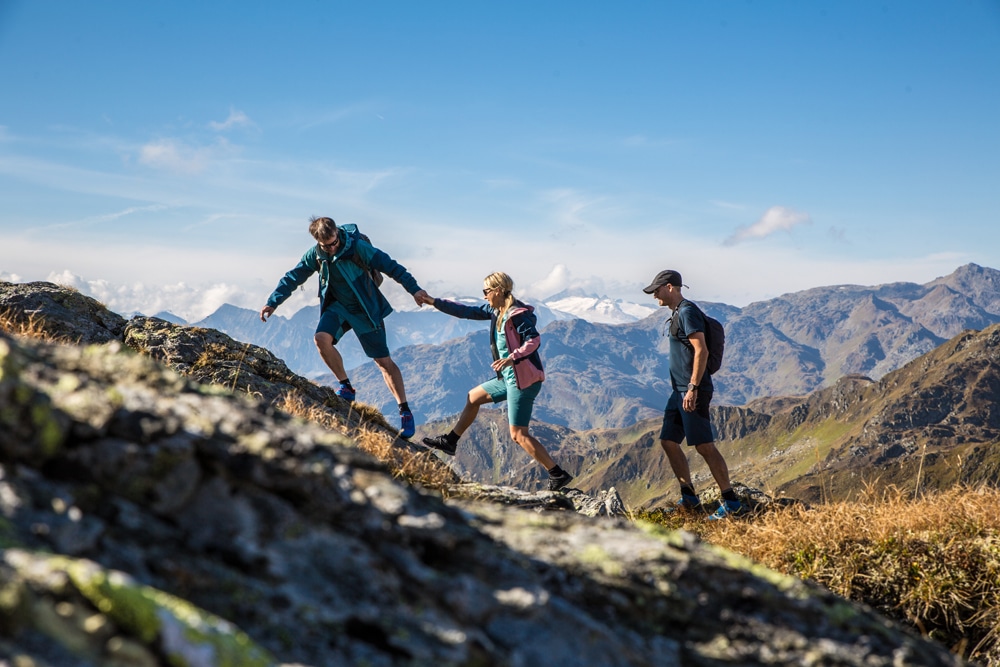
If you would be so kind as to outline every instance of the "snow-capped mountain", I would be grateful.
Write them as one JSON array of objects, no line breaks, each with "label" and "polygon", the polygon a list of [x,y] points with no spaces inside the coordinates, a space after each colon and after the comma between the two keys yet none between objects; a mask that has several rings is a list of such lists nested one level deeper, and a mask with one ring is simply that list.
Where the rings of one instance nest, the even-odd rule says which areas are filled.
[{"label": "snow-capped mountain", "polygon": [[646,305],[608,297],[594,295],[572,290],[566,290],[544,300],[544,304],[549,308],[587,321],[596,323],[619,324],[633,322],[644,318],[656,311],[656,307],[654,303]]}]

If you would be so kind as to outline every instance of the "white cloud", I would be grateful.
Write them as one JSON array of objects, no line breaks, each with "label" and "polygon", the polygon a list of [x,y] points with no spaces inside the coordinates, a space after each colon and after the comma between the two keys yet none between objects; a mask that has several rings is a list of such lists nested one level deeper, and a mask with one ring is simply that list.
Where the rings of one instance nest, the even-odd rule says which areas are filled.
[{"label": "white cloud", "polygon": [[[721,302],[737,306],[819,286],[845,284],[875,285],[903,281],[924,283],[950,273],[967,261],[987,262],[966,254],[944,251],[927,256],[853,259],[843,256],[820,256],[797,249],[741,245],[721,247],[710,240],[686,236],[674,231],[649,236],[643,243],[624,244],[618,230],[603,228],[589,229],[576,247],[569,248],[561,242],[542,238],[530,243],[485,229],[452,230],[450,234],[437,234],[432,223],[416,225],[434,240],[428,245],[412,246],[412,237],[383,230],[373,240],[410,270],[420,284],[434,296],[478,296],[483,276],[500,269],[515,278],[519,296],[532,300],[542,299],[568,287],[643,304],[651,301],[641,290],[660,269],[673,268],[681,271],[689,288],[685,293],[694,300]],[[299,248],[260,254],[233,251],[229,248],[173,248],[169,247],[57,245],[8,236],[0,238],[0,279],[15,282],[47,280],[73,286],[121,314],[171,312],[192,323],[204,318],[226,303],[258,311],[283,273],[294,265]],[[304,306],[317,306],[315,277],[281,306],[278,314],[288,318]],[[384,291],[394,306],[413,310],[412,298],[390,280]]]},{"label": "white cloud", "polygon": [[544,299],[568,288],[571,284],[571,271],[563,264],[555,264],[549,274],[542,279],[531,284],[523,290],[524,295],[530,297],[540,299]]},{"label": "white cloud", "polygon": [[204,171],[212,161],[227,156],[232,153],[232,146],[224,139],[219,139],[213,144],[209,146],[192,146],[175,139],[166,138],[153,141],[140,147],[138,161],[146,166],[184,174],[197,174]]},{"label": "white cloud", "polygon": [[54,223],[35,227],[34,231],[43,233],[50,230],[64,230],[70,228],[93,226],[99,226],[103,223],[112,222],[124,217],[159,212],[169,209],[164,205],[154,204],[154,205],[130,207],[122,210],[104,214],[90,216],[80,219]]},{"label": "white cloud", "polygon": [[563,237],[568,233],[572,236],[579,233],[583,229],[593,225],[595,220],[607,212],[602,211],[599,205],[605,201],[604,197],[587,194],[571,188],[562,188],[545,191],[541,195],[542,200],[549,208],[547,218],[555,228],[553,234],[557,237]]},{"label": "white cloud", "polygon": [[244,112],[231,108],[229,115],[222,123],[213,121],[209,123],[209,127],[214,130],[220,132],[229,130],[238,127],[257,127],[253,122]]},{"label": "white cloud", "polygon": [[724,241],[724,245],[733,245],[751,239],[761,239],[780,231],[789,231],[795,227],[804,224],[811,224],[811,217],[806,213],[801,212],[782,206],[773,206],[767,210],[761,218],[750,226],[741,226],[729,237]]},{"label": "white cloud", "polygon": [[126,317],[138,312],[149,316],[168,311],[190,322],[196,322],[215,312],[221,306],[227,303],[255,309],[261,305],[253,302],[245,289],[232,284],[223,283],[207,284],[190,284],[183,282],[171,284],[155,284],[140,282],[121,284],[102,279],[88,280],[67,270],[49,274],[47,281],[73,288],[100,301],[110,310]]},{"label": "white cloud", "polygon": [[723,201],[722,200],[710,202],[714,205],[720,208],[728,210],[737,210],[739,211],[746,210],[747,206],[742,204],[735,203]]}]

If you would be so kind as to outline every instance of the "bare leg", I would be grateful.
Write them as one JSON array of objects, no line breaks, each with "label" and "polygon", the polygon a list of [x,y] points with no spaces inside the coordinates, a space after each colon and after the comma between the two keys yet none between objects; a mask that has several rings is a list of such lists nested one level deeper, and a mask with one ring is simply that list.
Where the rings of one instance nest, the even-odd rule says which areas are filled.
[{"label": "bare leg", "polygon": [[683,486],[693,487],[691,480],[689,464],[686,456],[682,450],[680,444],[674,441],[660,440],[660,444],[667,456],[670,465],[679,483]]},{"label": "bare leg", "polygon": [[336,348],[333,342],[333,338],[330,334],[323,332],[317,332],[314,336],[314,341],[321,357],[325,363],[339,381],[343,381],[348,377],[344,366],[342,356]]},{"label": "bare leg", "polygon": [[386,384],[390,391],[393,395],[397,403],[402,403],[406,402],[406,398],[403,380],[400,369],[390,356],[372,359],[376,364],[382,373]]},{"label": "bare leg", "polygon": [[490,396],[481,386],[477,386],[468,392],[466,403],[453,430],[455,434],[461,436],[475,420],[478,414],[480,406],[493,401]]},{"label": "bare leg", "polygon": [[543,466],[546,470],[550,470],[556,465],[542,444],[530,434],[528,426],[518,426],[510,425],[510,434],[513,440],[519,445],[537,462]]},{"label": "bare leg", "polygon": [[728,467],[725,460],[713,442],[708,442],[694,447],[704,459],[721,491],[726,491],[731,489],[731,485],[728,471]]}]

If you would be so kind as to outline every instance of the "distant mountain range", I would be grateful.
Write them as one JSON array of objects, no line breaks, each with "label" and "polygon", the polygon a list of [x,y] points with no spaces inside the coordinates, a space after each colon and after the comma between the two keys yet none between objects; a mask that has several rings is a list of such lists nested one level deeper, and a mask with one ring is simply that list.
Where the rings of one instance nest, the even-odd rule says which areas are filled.
[{"label": "distant mountain range", "polygon": [[[700,302],[704,310],[726,324],[726,362],[715,377],[717,405],[741,405],[766,396],[803,395],[855,373],[875,379],[936,347],[964,329],[980,329],[1000,321],[1000,271],[969,264],[926,284],[894,283],[871,287],[848,285],[822,287],[784,295],[740,308],[719,303]],[[576,292],[562,292],[536,307],[543,336],[542,354],[548,379],[535,409],[538,420],[575,429],[618,428],[660,414],[667,394],[668,360],[665,330],[670,311]],[[463,406],[467,390],[490,377],[486,323],[451,318],[427,307],[417,311],[397,311],[387,320],[390,349],[404,372],[408,398],[420,423],[456,414]],[[254,311],[226,305],[195,325],[219,330],[239,340],[267,347],[294,371],[322,383],[334,382],[311,342],[318,314],[314,308],[304,308],[288,319],[277,315],[264,325]],[[364,356],[354,336],[348,334],[339,346],[361,400],[391,414],[395,405],[377,370]],[[478,304],[482,300],[469,297],[461,300]],[[651,314],[634,320],[648,309]]]},{"label": "distant mountain range", "polygon": [[[701,303],[702,308],[726,325],[726,352],[723,367],[715,377],[717,405],[741,405],[766,396],[802,395],[831,384],[845,375],[859,374],[875,379],[932,350],[965,329],[979,329],[1000,322],[1000,271],[971,264],[926,284],[895,283],[871,287],[848,285],[823,287],[785,295],[739,308],[723,304]],[[538,420],[575,429],[617,428],[661,414],[667,395],[668,359],[665,332],[670,310],[663,307],[640,321],[616,325],[593,323],[578,319],[554,321],[543,329],[542,357],[546,366],[547,382],[535,405]],[[438,345],[422,345],[398,349],[393,356],[403,370],[409,401],[420,423],[460,412],[468,389],[489,378],[489,349],[484,323],[479,332]],[[360,399],[391,414],[394,405],[377,369],[370,363],[350,371]]]},{"label": "distant mountain range", "polygon": [[[261,322],[257,311],[224,304],[211,315],[192,324],[200,327],[216,329],[238,340],[265,347],[284,360],[291,370],[308,378],[331,382],[330,372],[319,357],[313,342],[313,337],[318,319],[318,307],[304,307],[288,318],[276,313],[265,323]],[[393,313],[387,321],[387,336],[389,348],[393,352],[406,346],[443,343],[482,328],[482,323],[452,318],[432,308],[425,307],[419,310],[399,310]],[[349,334],[337,345],[347,368],[351,369],[369,362],[354,334]],[[542,326],[558,319],[573,316],[541,306],[536,309]],[[156,316],[174,323],[184,322],[169,313]],[[458,300],[479,304],[483,300],[466,297]]]},{"label": "distant mountain range", "polygon": [[[312,340],[318,316],[317,308],[303,308],[289,317],[277,313],[265,324],[260,322],[258,312],[225,304],[209,316],[192,324],[200,327],[217,329],[236,339],[268,348],[286,362],[291,370],[306,377],[330,383],[329,371],[317,354]],[[551,297],[541,304],[534,304],[540,328],[559,320],[581,319],[592,322],[620,324],[637,321],[655,312],[655,305],[644,305],[590,294],[577,290],[566,290]],[[394,312],[388,321],[387,339],[391,353],[406,346],[426,344],[441,344],[482,328],[482,323],[455,319],[444,315],[432,308],[425,307],[418,310],[405,309]],[[354,336],[348,335],[338,346],[348,370],[369,362]],[[169,312],[159,312],[153,316],[175,324],[188,324],[183,319]],[[482,298],[447,296],[453,300],[476,305],[482,303]]]},{"label": "distant mountain range", "polygon": [[[850,498],[865,490],[893,485],[911,493],[957,485],[998,484],[1000,471],[1000,323],[979,330],[965,329],[933,349],[882,375],[848,374],[807,395],[761,396],[742,406],[714,405],[713,422],[734,483],[809,502]],[[143,349],[199,380],[245,391],[267,401],[279,401],[290,385],[311,396],[330,392],[289,372],[285,364],[265,350],[244,345],[213,329],[175,326],[153,318],[124,319],[87,296],[49,283],[12,284],[0,282],[0,306],[14,332],[19,325],[50,339],[100,343],[118,340]],[[573,484],[585,490],[606,489],[613,484],[629,505],[649,507],[672,503],[678,489],[658,443],[659,410],[650,419],[632,418],[620,427],[576,429],[538,419],[531,430],[559,462],[577,477]],[[464,479],[521,486],[539,484],[541,471],[509,438],[504,407],[488,406],[462,439],[457,456],[450,460]],[[974,315],[1000,306],[998,272],[970,265],[918,289],[903,284],[869,289],[886,303],[904,293],[914,297],[895,308],[951,328],[963,323],[943,311],[920,310],[923,303],[966,304],[965,311]],[[617,327],[574,320],[550,323],[545,334],[557,368],[571,356],[555,332],[569,338],[605,374],[636,369],[637,375],[650,374],[652,351],[632,347],[632,355],[600,356],[605,335]],[[416,377],[445,387],[465,382],[463,367],[475,367],[479,359],[456,357],[455,352],[484,349],[485,344],[466,345],[479,331],[452,345],[415,346],[440,363],[425,367],[436,376]],[[835,332],[879,299],[861,288],[831,288],[838,292],[860,293],[857,310],[846,309]],[[714,484],[700,457],[692,456],[692,476],[699,490],[713,492]],[[433,422],[419,423],[416,437],[444,432],[453,425],[453,413]],[[659,313],[627,327],[655,330],[663,323]],[[599,400],[585,395],[565,399],[581,411]],[[883,343],[894,339],[880,329],[858,328]],[[627,406],[629,398],[612,395],[613,406]],[[955,285],[963,288],[967,302],[952,295]],[[801,293],[784,297],[786,303],[806,300]],[[618,351],[631,349],[629,341],[618,340]],[[747,314],[729,312],[731,324]],[[555,393],[547,386],[542,396]]]},{"label": "distant mountain range", "polygon": [[[758,399],[746,407],[713,406],[712,421],[733,482],[809,503],[852,499],[872,488],[884,489],[891,485],[911,494],[963,484],[972,487],[1000,483],[1000,324],[978,331],[966,331],[877,380],[853,374],[806,396]],[[678,494],[677,482],[658,443],[659,417],[612,429],[575,430],[541,422],[533,423],[532,432],[560,464],[575,475],[574,485],[584,489],[616,488],[628,505],[649,507],[672,505]],[[492,407],[482,410],[479,418],[462,438],[452,466],[463,479],[516,486],[537,484],[544,472],[509,438],[504,409]],[[704,493],[718,491],[701,457],[689,455],[695,486]],[[420,425],[417,438],[448,431],[452,419]]]}]

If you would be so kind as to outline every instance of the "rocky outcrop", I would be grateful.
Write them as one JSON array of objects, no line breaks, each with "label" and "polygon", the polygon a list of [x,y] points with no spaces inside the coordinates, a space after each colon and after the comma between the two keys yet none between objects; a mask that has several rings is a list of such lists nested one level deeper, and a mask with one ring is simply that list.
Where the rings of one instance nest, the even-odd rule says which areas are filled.
[{"label": "rocky outcrop", "polygon": [[46,282],[17,284],[0,281],[0,322],[7,322],[6,328],[39,333],[50,339],[79,343],[103,343],[120,339],[126,323],[126,319],[110,311],[97,301],[72,289]]},{"label": "rocky outcrop", "polygon": [[683,533],[671,533],[613,518],[590,518],[571,510],[559,494],[540,494],[516,504],[473,498],[473,493],[431,494],[394,477],[382,463],[359,451],[349,436],[289,417],[266,402],[230,392],[224,384],[201,384],[121,344],[67,346],[0,336],[0,654],[14,664],[59,665],[529,665],[718,665],[723,664],[958,665],[959,658],[872,612],[799,580],[782,576]]},{"label": "rocky outcrop", "polygon": [[801,664],[807,656],[823,664],[959,664],[946,650],[894,626],[872,612],[795,579],[783,577],[683,534],[648,533],[626,522],[589,519],[575,512],[538,512],[467,500],[450,503],[395,480],[379,462],[357,451],[346,437],[294,420],[260,403],[192,382],[150,360],[115,346],[70,347],[35,344],[0,337],[1,502],[5,520],[2,568],[6,651],[58,664],[67,652],[80,664],[110,664],[124,652],[138,656],[132,664],[167,664],[179,655],[194,656],[187,664],[427,665],[512,664],[584,665]]},{"label": "rocky outcrop", "polygon": [[744,407],[722,406],[712,406],[711,411],[712,425],[716,428],[716,441],[732,441],[747,437],[750,434],[762,430],[768,426],[771,420],[771,416]]}]

